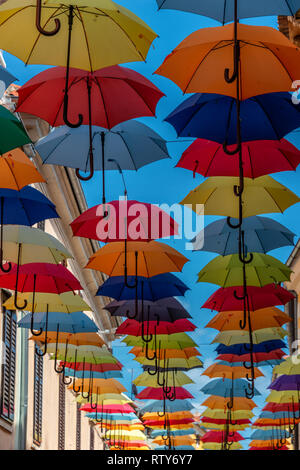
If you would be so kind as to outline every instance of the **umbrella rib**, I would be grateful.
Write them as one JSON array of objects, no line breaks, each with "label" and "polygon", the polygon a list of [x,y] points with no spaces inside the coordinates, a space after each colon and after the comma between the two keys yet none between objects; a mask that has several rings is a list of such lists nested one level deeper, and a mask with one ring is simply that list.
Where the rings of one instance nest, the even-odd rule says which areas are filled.
[{"label": "umbrella rib", "polygon": [[267,46],[262,42],[260,41],[261,45],[262,43],[264,48],[265,47],[273,56],[275,56],[278,61],[282,66],[283,68],[286,72],[288,76],[291,81],[292,82],[293,82],[293,78],[290,74],[288,70],[285,66],[281,59],[277,56],[275,52],[273,51]]},{"label": "umbrella rib", "polygon": [[264,188],[266,192],[272,200],[276,206],[279,210],[280,213],[283,213],[284,212],[278,204],[277,202],[269,191],[267,187]]},{"label": "umbrella rib", "polygon": [[138,171],[138,168],[135,163],[133,156],[132,157],[130,149],[127,143],[121,134],[121,132],[116,132],[117,136],[118,134],[119,136],[123,142],[127,150],[131,160],[132,160],[133,165],[136,171]]},{"label": "umbrella rib", "polygon": [[84,35],[87,49],[89,62],[90,64],[90,71],[93,72],[92,62],[90,52],[89,42],[88,39],[87,34],[84,23],[80,10],[78,7],[75,7],[78,13],[78,17],[79,17],[81,22]]},{"label": "umbrella rib", "polygon": [[288,163],[293,171],[295,171],[297,167],[294,167],[291,163],[284,151],[280,148],[276,149],[278,150]]},{"label": "umbrella rib", "polygon": [[22,188],[20,188],[14,173],[6,158],[4,158],[4,160],[5,166],[6,164],[11,174],[12,175],[16,185],[19,191]]},{"label": "umbrella rib", "polygon": [[253,164],[252,165],[251,150],[251,144],[250,144],[246,146],[248,147],[247,148],[249,159],[249,161],[251,169],[252,178],[255,178]]},{"label": "umbrella rib", "polygon": [[[71,134],[70,133],[66,133],[63,137],[55,146],[49,153],[45,159],[44,158],[43,163],[46,163],[47,161],[50,157],[57,149],[67,138],[71,136]],[[35,146],[37,153],[39,153],[38,151]]]},{"label": "umbrella rib", "polygon": [[216,157],[219,150],[219,147],[217,147],[212,157],[206,170],[204,175],[203,176],[207,177],[209,173],[208,173],[213,163],[213,161]]},{"label": "umbrella rib", "polygon": [[97,78],[95,78],[96,86],[98,87],[99,93],[101,97],[102,102],[105,113],[105,116],[107,128],[108,129],[112,128],[110,127],[109,118],[106,105],[102,91],[102,89],[99,82]]},{"label": "umbrella rib", "polygon": [[[207,103],[205,102],[206,103],[202,103],[194,110],[191,115],[179,132],[177,131],[176,131],[178,136],[180,137],[182,133],[190,123],[192,120],[196,115]],[[167,119],[166,117],[165,121]]]},{"label": "umbrella rib", "polygon": [[263,104],[259,101],[259,97],[257,97],[252,100],[258,102],[259,106],[260,106],[263,112],[266,116],[275,134],[276,135],[278,140],[281,140],[281,137],[278,133],[276,129],[273,124],[271,117],[266,109]]}]

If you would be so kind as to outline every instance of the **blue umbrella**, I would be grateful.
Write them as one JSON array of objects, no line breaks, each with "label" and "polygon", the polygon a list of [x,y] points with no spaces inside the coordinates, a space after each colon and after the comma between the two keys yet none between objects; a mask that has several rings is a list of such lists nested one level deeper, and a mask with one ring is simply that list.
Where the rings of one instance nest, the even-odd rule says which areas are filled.
[{"label": "blue umbrella", "polygon": [[295,418],[295,414],[291,411],[292,412],[279,412],[263,411],[259,416],[260,419],[278,419],[291,418]]},{"label": "blue umbrella", "polygon": [[[254,361],[253,363],[255,367],[272,366],[272,367],[280,364],[284,360],[277,359],[273,359],[271,360],[256,362]],[[218,364],[233,367],[244,367],[244,362],[233,362],[223,361],[219,361]]]},{"label": "blue umbrella", "polygon": [[268,389],[279,391],[299,391],[300,387],[300,375],[281,375],[272,382],[268,387]]},{"label": "blue umbrella", "polygon": [[[232,389],[235,397],[245,397],[249,384],[246,380],[242,379],[237,379],[233,380],[225,378],[226,379],[216,379],[212,380],[203,387],[202,386],[201,391],[205,394],[210,395],[214,395],[224,397],[232,397]],[[260,393],[255,387],[253,391],[255,396],[260,395]]]},{"label": "blue umbrella", "polygon": [[[216,350],[218,354],[227,354],[240,355],[249,354],[249,345],[244,343],[240,343],[242,344],[237,344],[228,346],[221,344],[217,346]],[[253,353],[264,352],[270,352],[274,350],[279,349],[287,348],[287,345],[281,340],[272,340],[268,341],[253,345]]]},{"label": "blue umbrella", "polygon": [[[94,170],[103,170],[103,204],[105,201],[105,181],[104,170],[116,170],[122,173],[122,170],[137,170],[146,165],[165,158],[170,158],[168,152],[165,140],[149,127],[137,121],[131,120],[114,127],[112,130],[92,126],[93,149],[94,160],[90,176],[86,177],[81,177],[81,179],[90,179]],[[66,126],[63,126],[50,132],[47,136],[40,139],[36,146],[36,148],[44,163],[51,164],[61,165],[81,170],[85,172],[89,170],[90,166],[89,126],[82,126],[73,129]],[[77,171],[77,176],[80,176]]]},{"label": "blue umbrella", "polygon": [[[144,300],[155,301],[164,298],[184,295],[189,288],[177,277],[170,273],[166,273],[158,275],[149,278],[138,276],[138,293],[137,298],[142,299],[141,284],[143,281],[143,296]],[[136,298],[135,289],[127,288],[124,282],[124,276],[114,276],[107,279],[99,288],[96,294],[98,296],[105,296],[113,298],[117,300],[132,300]],[[128,281],[129,285],[133,284],[136,276],[128,276]]]},{"label": "blue umbrella", "polygon": [[173,450],[177,450],[175,451],[182,450],[188,450],[195,451],[195,448],[192,446],[186,445],[182,445],[180,446],[174,446],[170,449],[168,446],[159,446],[155,447],[154,451],[163,450],[168,450],[166,451]]},{"label": "blue umbrella", "polygon": [[9,86],[12,83],[16,80],[17,80],[16,77],[15,77],[2,66],[0,66],[0,98],[2,98],[2,97]]},{"label": "blue umbrella", "polygon": [[276,430],[272,429],[268,430],[255,430],[251,435],[251,439],[256,440],[269,440],[276,439],[289,438],[290,436],[288,432],[279,428],[276,428]]},{"label": "blue umbrella", "polygon": [[[175,128],[179,137],[196,137],[230,145],[237,143],[236,125],[237,119],[235,99],[223,95],[202,93],[193,95],[180,104],[165,120]],[[250,98],[241,102],[241,130],[242,142],[261,140],[278,140],[300,126],[300,107],[293,104],[290,93],[280,92],[261,95]]]},{"label": "blue umbrella", "polygon": [[[214,19],[224,24],[234,20],[234,0],[184,0],[156,0],[159,8],[180,10],[206,16]],[[300,0],[251,0],[238,0],[238,6],[237,15],[239,19],[253,17],[282,15],[287,16],[293,16],[300,8]]]},{"label": "blue umbrella", "polygon": [[[58,312],[48,312],[48,324],[47,328],[49,332],[53,331],[57,331],[57,327],[59,324],[59,331],[61,332],[74,334],[78,333],[97,332],[98,328],[96,324],[88,316],[81,312],[66,313]],[[47,314],[37,312],[34,316],[33,330],[38,330],[42,329],[45,331],[47,320]],[[31,314],[26,314],[18,323],[18,327],[27,328],[31,328]]]},{"label": "blue umbrella", "polygon": [[[190,401],[188,400],[177,400],[173,401],[166,401],[165,405],[165,409],[167,413],[186,411],[192,410],[194,407]],[[162,412],[164,409],[164,405],[163,400],[154,400],[149,402],[145,405],[141,407],[141,411],[143,414],[147,412]]]},{"label": "blue umbrella", "polygon": [[8,189],[0,189],[0,200],[3,207],[3,216],[1,221],[0,219],[0,224],[21,225],[31,226],[43,220],[59,217],[56,211],[55,206],[49,199],[40,192],[33,188],[28,186],[26,186],[19,191]]},{"label": "blue umbrella", "polygon": [[[242,226],[244,233],[245,246],[247,247],[248,252],[266,253],[272,250],[285,246],[294,245],[294,240],[295,234],[276,221],[266,217],[253,216],[244,219]],[[226,219],[221,219],[210,224],[197,235],[192,241],[194,251],[204,251],[217,253],[223,256],[238,253],[239,239],[239,232],[229,226]],[[233,223],[238,222],[235,219]]]},{"label": "blue umbrella", "polygon": [[151,438],[155,438],[157,436],[167,436],[168,434],[172,436],[182,436],[195,434],[195,429],[191,428],[187,429],[173,429],[175,430],[160,429],[152,431],[151,436]]}]

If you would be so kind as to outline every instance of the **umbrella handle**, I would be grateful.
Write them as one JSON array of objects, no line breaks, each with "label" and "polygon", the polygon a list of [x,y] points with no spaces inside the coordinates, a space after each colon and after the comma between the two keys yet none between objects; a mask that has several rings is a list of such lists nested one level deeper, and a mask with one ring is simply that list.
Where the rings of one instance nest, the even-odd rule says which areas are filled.
[{"label": "umbrella handle", "polygon": [[57,324],[56,341],[55,353],[54,364],[54,369],[56,373],[61,374],[63,371],[63,367],[64,369],[65,365],[60,369],[58,369],[57,364],[58,345],[59,331],[59,324]]},{"label": "umbrella handle", "polygon": [[1,197],[1,218],[0,223],[1,223],[0,242],[0,268],[2,272],[6,273],[10,272],[12,268],[12,265],[9,261],[7,268],[4,268],[3,261],[3,239],[4,211],[4,199],[5,198]]},{"label": "umbrella handle", "polygon": [[[135,251],[135,281],[132,285],[128,283],[128,278],[127,253],[127,234],[126,232],[126,237],[124,241],[124,282],[126,287],[131,289],[136,288],[136,293],[137,295],[138,277],[137,273],[138,271],[138,253],[139,252]],[[126,231],[127,233],[127,229],[126,227]],[[137,296],[136,294],[136,298],[137,300]]]},{"label": "umbrella handle", "polygon": [[[35,346],[35,351],[38,356],[41,357],[45,356],[47,352],[48,342],[47,333],[48,335],[48,305],[47,303],[46,318],[45,333],[45,337],[44,350],[45,351],[41,352]],[[43,331],[43,328],[41,328],[41,331]]]},{"label": "umbrella handle", "polygon": [[[90,173],[88,176],[84,176],[80,175],[79,170],[79,168],[76,169],[76,174],[77,178],[83,181],[87,181],[91,179],[93,177],[94,173],[94,162],[93,147],[93,143],[92,122],[92,116],[91,95],[91,84],[89,79],[88,77],[86,82],[87,84],[88,99],[89,121],[89,153],[90,169]],[[82,123],[81,121],[80,126]]]},{"label": "umbrella handle", "polygon": [[[75,360],[74,367],[73,380],[72,389],[76,394],[80,392],[81,386],[77,387],[79,388],[77,390],[75,386],[76,372],[77,356],[77,348],[75,351]],[[83,377],[84,375],[84,370],[83,372]]]},{"label": "umbrella handle", "polygon": [[124,197],[127,198],[127,194],[128,194],[125,180],[123,172],[121,168],[121,167],[116,159],[111,158],[107,160],[108,162],[113,163],[115,164],[118,170],[121,175],[123,183],[124,189]]},{"label": "umbrella handle", "polygon": [[230,72],[228,68],[225,69],[224,76],[225,80],[228,84],[232,83],[237,80],[239,72],[240,50],[240,43],[237,36],[238,30],[237,31],[238,25],[238,15],[237,0],[235,0],[234,7],[234,55],[233,60],[234,66],[234,70],[230,78],[229,74]]},{"label": "umbrella handle", "polygon": [[223,150],[227,155],[231,156],[235,155],[241,151],[242,147],[241,142],[239,142],[235,148],[231,150],[229,150],[227,141],[226,141],[222,143],[223,149]]},{"label": "umbrella handle", "polygon": [[56,35],[59,31],[61,26],[61,24],[60,20],[56,18],[55,21],[55,28],[51,31],[45,31],[41,25],[41,20],[42,4],[42,0],[37,0],[36,9],[36,27],[40,34],[44,35],[45,36],[52,36]]},{"label": "umbrella handle", "polygon": [[[36,274],[34,274],[33,294],[32,297],[32,305],[31,320],[31,324],[30,328],[31,330],[31,334],[34,336],[39,336],[41,335],[43,331],[43,327],[41,327],[37,333],[34,330],[34,306],[35,300],[36,282]],[[46,332],[47,334],[48,320],[48,305],[47,303],[46,322]],[[46,339],[47,341],[47,336]]]},{"label": "umbrella handle", "polygon": [[21,249],[21,245],[19,242],[18,249],[18,256],[17,267],[16,280],[14,298],[14,304],[16,309],[19,310],[24,310],[26,307],[28,303],[26,299],[25,298],[24,303],[23,305],[19,305],[17,301],[18,292],[18,288],[19,270],[20,265]]},{"label": "umbrella handle", "polygon": [[97,386],[96,397],[96,401],[95,406],[92,402],[92,398],[91,400],[91,402],[90,405],[92,410],[97,410],[98,404],[98,388]]},{"label": "umbrella handle", "polygon": [[90,172],[88,176],[83,176],[80,174],[80,170],[78,167],[75,171],[77,178],[81,180],[82,181],[88,181],[92,179],[94,175],[94,157],[92,149],[90,152],[90,159],[89,157],[90,165]]}]

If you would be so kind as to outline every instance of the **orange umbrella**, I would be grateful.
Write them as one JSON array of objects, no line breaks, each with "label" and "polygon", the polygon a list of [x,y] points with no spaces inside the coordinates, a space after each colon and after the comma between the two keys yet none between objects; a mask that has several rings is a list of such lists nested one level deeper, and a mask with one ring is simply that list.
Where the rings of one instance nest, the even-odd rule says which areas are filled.
[{"label": "orange umbrella", "polygon": [[[157,352],[157,357],[158,357],[159,352],[161,356],[161,360],[164,356],[164,354],[166,354],[166,358],[182,358],[187,359],[196,356],[201,356],[201,355],[197,350],[196,348],[192,347],[188,348],[186,348],[181,350],[173,349],[165,349],[158,351]],[[145,357],[145,349],[141,347],[137,346],[135,346],[129,351],[137,357]],[[154,350],[152,350],[148,349],[148,355],[149,355],[153,356]]]},{"label": "orange umbrella", "polygon": [[[128,275],[137,275],[146,277],[150,277],[167,272],[181,271],[188,259],[180,253],[166,244],[154,241],[146,242],[129,242],[127,244],[127,265]],[[98,270],[110,276],[120,276],[124,275],[125,256],[125,246],[124,242],[112,242],[99,249],[94,255],[90,257],[89,261],[85,268]],[[138,253],[137,258],[137,273],[136,270],[136,253]]]},{"label": "orange umbrella", "polygon": [[281,444],[280,441],[280,439],[275,439],[273,440],[252,440],[249,445],[249,447],[256,447],[258,448],[269,447],[273,448],[274,445],[276,448],[276,444]]},{"label": "orange umbrella", "polygon": [[172,420],[184,418],[194,418],[193,414],[189,411],[179,411],[181,412],[176,412],[170,413],[166,412],[163,418],[159,417],[157,412],[150,412],[146,413],[143,415],[143,419],[146,420],[152,419],[159,420],[169,419]]},{"label": "orange umbrella", "polygon": [[[246,378],[247,375],[249,375],[249,370],[244,367],[233,367],[217,364],[213,364],[205,370],[202,374],[207,376],[211,378],[222,377],[223,379],[227,378],[233,380],[241,378]],[[264,376],[258,368],[254,368],[254,378],[260,377]]]},{"label": "orange umbrella", "polygon": [[253,427],[261,428],[262,427],[269,427],[276,426],[280,427],[287,426],[300,423],[300,419],[289,418],[275,419],[271,419],[259,418],[261,419],[257,419],[253,424]]},{"label": "orange umbrella", "polygon": [[[254,311],[251,312],[251,324],[252,330],[254,330],[272,327],[280,327],[286,323],[290,322],[291,320],[289,316],[279,309],[275,307],[266,308]],[[221,331],[240,330],[240,322],[242,322],[244,317],[244,312],[240,311],[235,312],[222,312],[216,315],[206,326],[206,328],[212,328]],[[249,326],[247,322],[245,329],[248,330]]]},{"label": "orange umbrella", "polygon": [[[47,344],[54,343],[66,343],[78,346],[83,345],[103,346],[105,343],[99,335],[94,332],[88,333],[79,333],[73,334],[62,332],[59,333],[58,338],[56,332],[47,332]],[[33,336],[29,338],[32,340],[38,342],[45,343],[46,335],[44,331],[37,337]]]},{"label": "orange umbrella", "polygon": [[[195,442],[195,438],[194,438],[190,436],[178,436],[174,437],[172,436],[168,438],[167,443],[170,445],[174,446],[189,445],[193,445]],[[166,441],[159,436],[153,440],[153,444],[154,443],[161,445],[166,445]]]},{"label": "orange umbrella", "polygon": [[[81,394],[83,392],[92,392],[97,394],[97,395],[109,393],[113,393],[118,394],[126,391],[126,388],[122,385],[115,379],[97,379],[99,378],[91,380],[89,379],[75,379],[75,383],[74,386],[77,390],[80,387]],[[74,389],[72,384],[68,386],[68,389]]]},{"label": "orange umbrella", "polygon": [[[202,404],[202,406],[206,406],[212,409],[226,409],[227,411],[227,404],[231,402],[231,398],[229,397],[221,397],[212,395],[206,399]],[[235,397],[233,403],[232,411],[241,410],[251,410],[257,406],[254,401],[245,397]]]},{"label": "orange umbrella", "polygon": [[[233,66],[232,61],[234,45],[234,24],[215,28],[204,28],[193,33],[181,42],[172,53],[167,56],[164,62],[155,72],[172,80],[186,93],[216,93],[236,98],[236,82],[228,83],[224,78],[224,70]],[[260,26],[251,26],[243,24],[237,24],[237,38],[240,44],[240,99],[244,100],[252,96],[274,92],[290,91],[292,82],[299,79],[300,73],[300,51],[282,34],[273,28]]]},{"label": "orange umbrella", "polygon": [[20,190],[24,187],[32,183],[41,182],[46,182],[42,176],[37,170],[34,165],[21,149],[15,149],[0,156],[0,187],[3,188],[15,190]]}]

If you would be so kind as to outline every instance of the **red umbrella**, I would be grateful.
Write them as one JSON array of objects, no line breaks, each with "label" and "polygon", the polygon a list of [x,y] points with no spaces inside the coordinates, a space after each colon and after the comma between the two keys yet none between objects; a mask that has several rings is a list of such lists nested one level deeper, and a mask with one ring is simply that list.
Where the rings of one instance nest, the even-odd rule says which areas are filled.
[{"label": "red umbrella", "polygon": [[125,200],[118,200],[105,204],[101,204],[88,209],[70,224],[74,235],[101,241],[106,243],[123,240],[132,241],[149,241],[178,234],[178,224],[164,211],[155,205],[134,200],[129,201]]},{"label": "red umbrella", "polygon": [[[282,359],[286,354],[287,353],[283,352],[280,348],[269,352],[265,352],[253,353],[253,360],[256,364],[257,363],[265,361],[276,360]],[[240,355],[226,354],[222,354],[217,357],[217,361],[218,360],[224,361],[232,363],[239,362],[248,362],[250,359],[250,353],[248,354]]]},{"label": "red umbrella", "polygon": [[[201,436],[201,441],[205,443],[208,442],[213,442],[220,443],[224,442],[224,439],[225,435],[224,431],[208,431],[202,438]],[[233,442],[237,442],[245,439],[237,432],[233,432],[231,433],[230,434],[230,441]]]},{"label": "red umbrella", "polygon": [[[136,394],[136,398],[141,400],[146,399],[163,400],[165,397],[163,388],[158,388],[148,387],[143,390],[137,395]],[[187,390],[182,387],[174,387],[174,390],[176,394],[176,399],[183,399],[194,398],[194,396],[190,394]]]},{"label": "red umbrella", "polygon": [[[284,305],[293,299],[294,299],[294,295],[290,292],[276,284],[268,284],[263,287],[247,286],[247,293],[249,298],[250,310],[253,311],[271,306]],[[243,311],[243,300],[238,300],[233,293],[236,292],[236,295],[242,297],[243,293],[243,287],[229,287],[218,289],[205,303],[202,307],[218,311]]]},{"label": "red umbrella", "polygon": [[[80,113],[83,117],[82,124],[90,125],[89,106],[89,100],[91,104],[91,124],[110,129],[120,123],[138,117],[155,115],[156,106],[158,102],[164,95],[154,84],[138,72],[122,66],[117,65],[90,72],[79,69],[71,68],[69,72],[68,107],[68,118],[72,121],[76,121]],[[65,125],[63,111],[66,67],[53,67],[38,74],[31,79],[18,90],[19,97],[17,111],[31,114],[39,117],[46,121],[53,127]]]},{"label": "red umbrella", "polygon": [[[229,422],[228,421],[227,419],[216,419],[214,418],[204,417],[200,420],[204,423],[211,423],[220,425],[224,425]],[[247,419],[235,419],[234,422],[237,425],[250,424],[251,422],[251,420]]]},{"label": "red umbrella", "polygon": [[[300,162],[300,151],[290,143],[284,139],[277,141],[260,140],[258,141],[246,142],[242,144],[242,153],[245,177],[254,178],[272,173],[284,171],[295,170]],[[216,176],[239,176],[239,158],[238,154],[232,155],[230,159],[224,150],[222,144],[203,139],[196,139],[185,151],[176,166],[190,170],[194,173],[199,173],[205,177]],[[228,147],[230,151],[236,146],[234,145]]]},{"label": "red umbrella", "polygon": [[[117,413],[126,414],[133,413],[135,412],[133,408],[130,405],[126,404],[120,405],[122,404],[111,404],[105,405],[105,402],[103,405],[103,411],[102,409],[102,405],[98,405],[97,407],[97,411],[99,412],[110,413]],[[92,407],[90,403],[85,403],[87,404],[82,405],[80,409],[81,411],[90,412],[95,412],[95,407]]]},{"label": "red umbrella", "polygon": [[[144,425],[149,427],[164,428],[165,426],[165,422],[160,420],[154,419],[150,420],[143,421],[143,423]],[[192,418],[183,418],[185,419],[176,420],[172,419],[168,419],[168,424],[175,427],[176,425],[180,425],[189,424],[194,422],[194,419]]]},{"label": "red umbrella", "polygon": [[116,334],[138,336],[144,336],[145,332],[145,329],[147,330],[147,334],[172,334],[180,332],[194,331],[197,327],[190,322],[190,321],[186,319],[182,319],[178,320],[173,323],[165,322],[161,321],[160,320],[158,324],[157,321],[149,321],[146,328],[145,328],[143,323],[133,320],[126,319],[117,329]]},{"label": "red umbrella", "polygon": [[295,403],[284,403],[268,402],[263,409],[263,411],[278,412],[288,412],[299,411],[300,409],[300,403],[295,402]]}]

